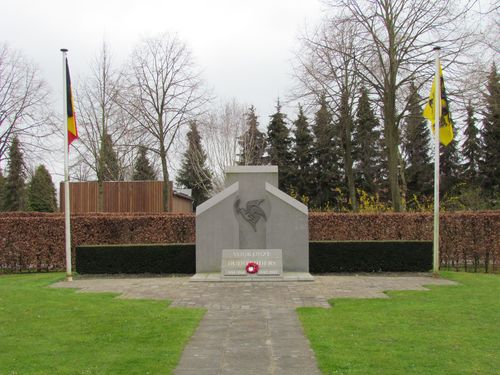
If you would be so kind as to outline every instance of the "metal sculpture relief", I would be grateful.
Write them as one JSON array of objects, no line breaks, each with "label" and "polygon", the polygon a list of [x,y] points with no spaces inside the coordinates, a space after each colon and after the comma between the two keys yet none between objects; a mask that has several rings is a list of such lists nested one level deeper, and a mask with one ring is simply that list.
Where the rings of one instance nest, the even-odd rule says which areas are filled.
[{"label": "metal sculpture relief", "polygon": [[262,217],[266,222],[267,220],[264,210],[260,206],[265,199],[251,200],[246,203],[246,208],[240,208],[240,200],[239,198],[235,201],[234,206],[235,214],[237,215],[239,214],[251,225],[255,232],[257,231],[256,225],[259,220]]}]

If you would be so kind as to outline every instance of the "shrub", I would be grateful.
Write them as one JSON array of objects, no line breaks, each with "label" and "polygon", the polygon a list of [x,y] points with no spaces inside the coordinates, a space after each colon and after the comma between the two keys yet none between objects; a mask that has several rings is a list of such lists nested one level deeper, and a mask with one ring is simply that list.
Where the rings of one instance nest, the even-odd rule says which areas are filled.
[{"label": "shrub", "polygon": [[426,272],[432,269],[432,242],[428,241],[320,241],[309,243],[309,250],[310,272],[315,273],[350,272]]}]

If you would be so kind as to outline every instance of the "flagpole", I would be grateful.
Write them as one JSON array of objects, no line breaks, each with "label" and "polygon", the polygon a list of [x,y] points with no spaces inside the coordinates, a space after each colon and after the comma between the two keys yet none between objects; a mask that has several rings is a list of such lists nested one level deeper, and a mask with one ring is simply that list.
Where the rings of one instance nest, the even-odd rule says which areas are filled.
[{"label": "flagpole", "polygon": [[434,179],[434,216],[433,220],[434,224],[433,239],[433,274],[437,277],[439,270],[439,210],[440,204],[439,181],[440,173],[439,175],[440,167],[440,125],[441,103],[441,95],[440,66],[439,55],[440,47],[434,47],[435,55],[435,78],[434,109],[435,122],[434,123],[435,146],[434,153],[435,158]]},{"label": "flagpole", "polygon": [[72,274],[71,247],[70,217],[70,206],[69,183],[68,158],[69,160],[68,149],[69,148],[68,141],[68,132],[67,123],[68,119],[67,96],[67,70],[66,57],[67,49],[61,49],[62,54],[63,88],[63,122],[64,144],[64,187],[65,209],[65,242],[66,264],[66,277],[67,281],[73,281]]}]

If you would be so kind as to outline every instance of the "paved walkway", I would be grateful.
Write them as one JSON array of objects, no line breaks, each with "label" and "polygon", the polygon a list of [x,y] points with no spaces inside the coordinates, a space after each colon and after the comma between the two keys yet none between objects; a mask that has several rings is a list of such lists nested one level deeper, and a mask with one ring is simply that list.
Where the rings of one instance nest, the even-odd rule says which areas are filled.
[{"label": "paved walkway", "polygon": [[83,291],[97,292],[101,291],[122,293],[121,298],[136,298],[169,299],[172,307],[205,307],[208,311],[184,351],[174,375],[227,375],[232,374],[245,375],[288,374],[313,375],[320,374],[314,356],[295,312],[296,307],[307,306],[329,308],[328,299],[339,297],[364,298],[388,298],[382,291],[393,290],[427,290],[422,286],[432,284],[449,285],[453,282],[424,275],[391,275],[368,276],[316,276],[314,282],[287,282],[193,283],[186,277],[142,278],[89,278],[77,279],[71,283],[61,282],[54,286],[59,287],[79,288]]}]

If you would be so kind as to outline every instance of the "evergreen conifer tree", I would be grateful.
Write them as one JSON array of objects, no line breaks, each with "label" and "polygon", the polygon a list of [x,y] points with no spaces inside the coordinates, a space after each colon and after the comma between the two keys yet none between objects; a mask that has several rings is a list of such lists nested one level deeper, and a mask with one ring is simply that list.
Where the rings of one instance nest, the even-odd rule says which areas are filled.
[{"label": "evergreen conifer tree", "polygon": [[307,118],[304,113],[302,106],[299,105],[299,111],[298,116],[294,123],[295,130],[294,131],[295,141],[292,153],[293,165],[293,184],[299,197],[305,196],[310,199],[313,185],[312,179],[313,175],[312,165],[314,159],[312,154],[313,140],[310,127]]},{"label": "evergreen conifer tree", "polygon": [[101,169],[100,173],[101,181],[117,181],[121,180],[121,170],[118,158],[113,146],[112,138],[110,134],[106,133],[102,140],[100,151],[100,165]]},{"label": "evergreen conifer tree", "polygon": [[238,140],[241,151],[238,165],[260,165],[265,164],[264,155],[266,147],[266,141],[264,133],[260,132],[258,129],[258,124],[257,117],[255,113],[255,107],[251,106],[249,109],[246,120],[247,124],[247,130]]},{"label": "evergreen conifer tree", "polygon": [[461,179],[461,172],[460,157],[458,149],[458,142],[457,140],[458,130],[454,125],[454,139],[446,146],[440,145],[440,193],[442,197],[445,194],[450,194],[457,184]]},{"label": "evergreen conifer tree", "polygon": [[467,113],[466,126],[464,132],[465,139],[462,148],[462,152],[465,162],[463,167],[465,180],[470,184],[477,185],[479,162],[481,150],[479,135],[479,131],[476,125],[476,119],[474,115],[474,109],[470,100],[466,108]]},{"label": "evergreen conifer tree", "polygon": [[8,174],[6,178],[4,190],[4,211],[23,211],[25,207],[25,167],[23,159],[23,155],[20,146],[19,138],[15,137],[13,138],[9,151],[8,162]]},{"label": "evergreen conifer tree", "polygon": [[381,186],[382,180],[383,141],[379,122],[374,113],[371,107],[368,91],[364,86],[360,91],[354,129],[353,142],[354,168],[356,183],[361,189],[371,195],[377,194]]},{"label": "evergreen conifer tree", "polygon": [[488,79],[485,96],[486,104],[483,114],[483,126],[482,133],[483,155],[480,165],[480,171],[483,188],[487,196],[499,195],[500,187],[500,94],[500,85],[498,72],[495,64],[493,64]]},{"label": "evergreen conifer tree", "polygon": [[140,181],[157,180],[157,175],[147,156],[147,149],[144,145],[140,145],[139,148],[138,155],[135,161],[133,174],[132,179],[135,181]]},{"label": "evergreen conifer tree", "polygon": [[3,211],[4,193],[5,181],[5,179],[2,173],[2,171],[0,168],[0,211]]},{"label": "evergreen conifer tree", "polygon": [[267,143],[268,163],[272,165],[277,165],[279,172],[279,188],[284,191],[290,191],[292,184],[291,177],[292,179],[291,165],[292,161],[290,132],[285,121],[286,115],[281,112],[281,106],[278,100],[275,113],[269,117],[271,118],[267,131]]},{"label": "evergreen conifer tree", "polygon": [[186,188],[192,189],[192,194],[194,207],[204,202],[209,196],[209,194],[212,189],[212,176],[210,171],[206,165],[207,156],[201,144],[201,137],[198,131],[196,123],[194,121],[190,123],[190,130],[187,134],[188,147],[183,156],[182,165],[177,178],[177,182]]},{"label": "evergreen conifer tree", "polygon": [[28,185],[27,192],[27,207],[29,211],[44,212],[55,212],[57,208],[56,199],[56,191],[50,174],[44,165],[40,165],[36,170],[31,180]]},{"label": "evergreen conifer tree", "polygon": [[315,187],[312,199],[314,205],[319,208],[334,208],[336,204],[338,196],[338,191],[341,180],[340,171],[340,151],[338,135],[334,130],[332,116],[328,108],[325,95],[320,98],[320,107],[315,116],[315,122],[313,128],[314,140],[312,153],[314,157],[314,181]]},{"label": "evergreen conifer tree", "polygon": [[421,98],[414,84],[412,83],[410,89],[409,105],[408,109],[409,113],[404,122],[404,139],[403,144],[406,157],[406,171],[405,169],[407,188],[407,195],[410,199],[414,195],[418,197],[432,194],[433,188],[433,166],[430,154],[430,144],[431,146],[430,132],[425,119],[422,114]]}]

